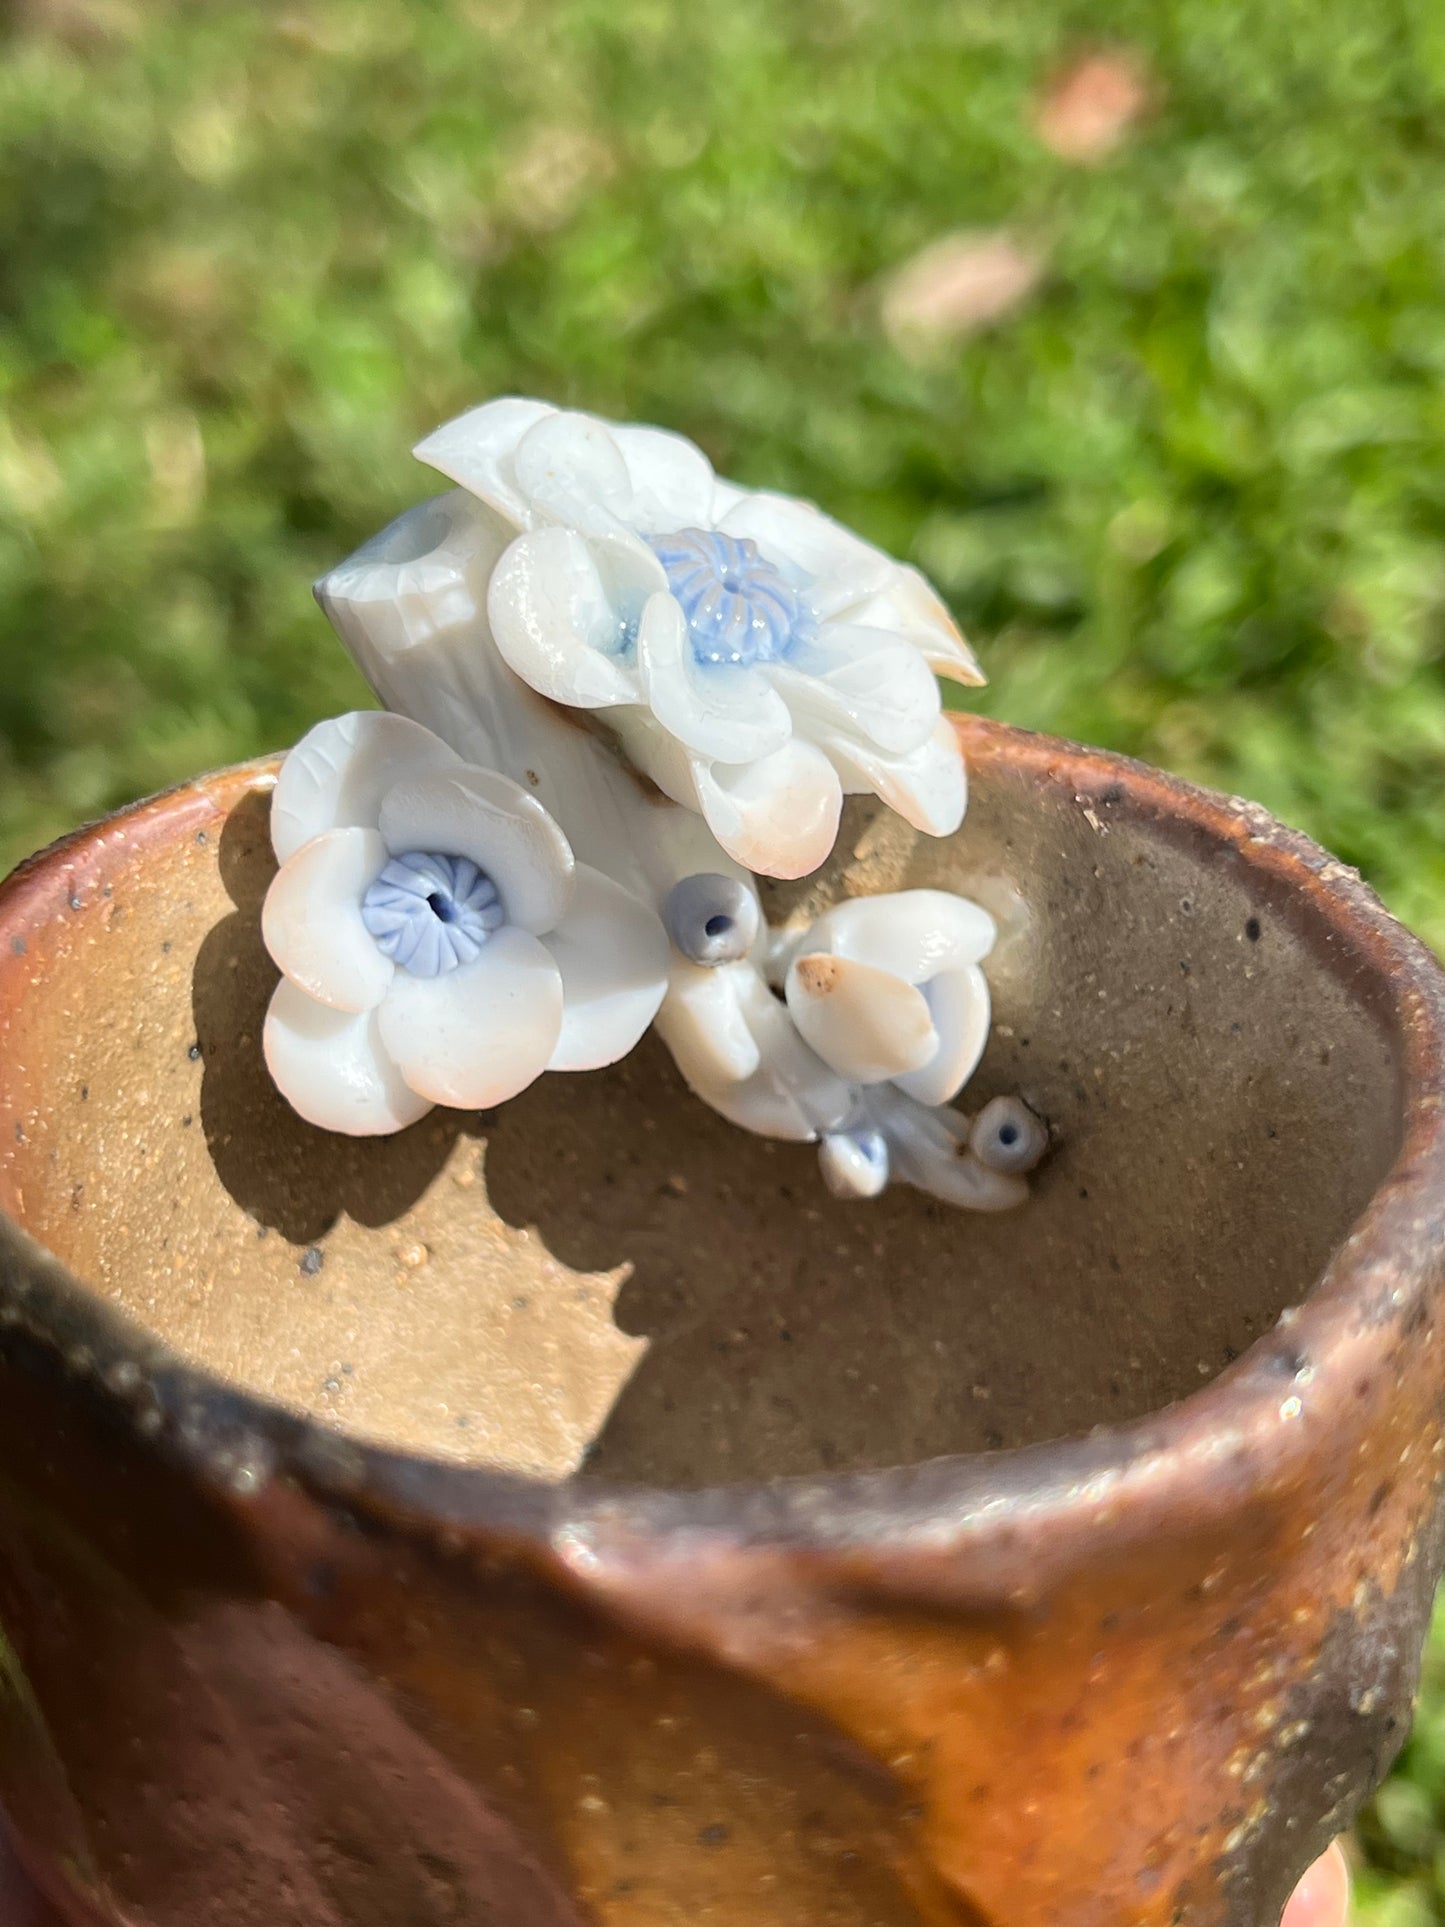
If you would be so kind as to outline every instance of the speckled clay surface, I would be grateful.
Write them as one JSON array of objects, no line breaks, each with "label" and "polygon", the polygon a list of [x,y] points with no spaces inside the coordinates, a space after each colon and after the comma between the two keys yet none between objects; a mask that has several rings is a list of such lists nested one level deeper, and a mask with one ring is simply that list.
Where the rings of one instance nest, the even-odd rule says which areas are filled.
[{"label": "speckled clay surface", "polygon": [[[256,1032],[272,978],[253,921],[268,875],[262,769],[223,774],[84,834],[12,879],[0,904],[0,1203],[0,1616],[10,1647],[0,1722],[0,1789],[50,1886],[145,1927],[670,1927],[690,1915],[726,1927],[1257,1927],[1379,1774],[1402,1737],[1439,1549],[1442,1002],[1436,967],[1340,866],[1261,816],[1095,753],[968,723],[975,801],[962,835],[941,845],[858,808],[823,879],[779,888],[771,908],[923,883],[967,891],[996,914],[995,1040],[969,1101],[1017,1088],[1051,1121],[1057,1147],[1021,1213],[967,1219],[906,1192],[843,1209],[825,1199],[809,1149],[746,1139],[687,1097],[655,1048],[610,1072],[544,1080],[495,1118],[433,1117],[393,1140],[345,1144],[298,1123],[266,1083]],[[556,1470],[591,1446],[582,1477],[555,1485],[507,1477],[480,1461]]]}]

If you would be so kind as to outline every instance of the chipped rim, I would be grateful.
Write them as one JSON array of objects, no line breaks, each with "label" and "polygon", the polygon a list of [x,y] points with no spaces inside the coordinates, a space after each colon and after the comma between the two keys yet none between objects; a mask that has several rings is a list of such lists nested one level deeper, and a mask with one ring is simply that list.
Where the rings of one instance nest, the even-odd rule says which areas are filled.
[{"label": "chipped rim", "polygon": [[[0,1326],[23,1329],[72,1378],[76,1396],[109,1406],[199,1476],[244,1498],[277,1474],[403,1531],[505,1540],[578,1580],[631,1549],[685,1558],[731,1547],[818,1554],[905,1589],[953,1548],[989,1546],[972,1589],[1019,1604],[1065,1572],[1098,1557],[1101,1527],[1112,1551],[1152,1537],[1182,1507],[1196,1526],[1222,1522],[1295,1476],[1317,1451],[1321,1428],[1353,1440],[1362,1424],[1353,1388],[1376,1375],[1402,1326],[1427,1315],[1441,1283],[1445,1224],[1445,978],[1430,951],[1391,916],[1357,874],[1256,806],[1202,789],[1133,760],[971,716],[953,718],[973,770],[1000,765],[1041,785],[1067,785],[1081,806],[1118,807],[1157,832],[1234,851],[1257,879],[1292,898],[1303,932],[1358,975],[1358,995],[1376,1004],[1397,1055],[1402,1091],[1400,1148],[1393,1164],[1301,1304],[1211,1381],[1164,1410],[1078,1438],[867,1471],[688,1489],[606,1484],[580,1475],[554,1485],[480,1465],[461,1465],[350,1438],[188,1362],[128,1315],[115,1310],[7,1215],[0,1212]],[[199,778],[76,832],[23,863],[0,888],[0,937],[20,935],[55,864],[125,823],[137,827],[213,811],[274,779],[274,757]],[[1302,1354],[1310,1359],[1310,1426],[1289,1388]]]}]

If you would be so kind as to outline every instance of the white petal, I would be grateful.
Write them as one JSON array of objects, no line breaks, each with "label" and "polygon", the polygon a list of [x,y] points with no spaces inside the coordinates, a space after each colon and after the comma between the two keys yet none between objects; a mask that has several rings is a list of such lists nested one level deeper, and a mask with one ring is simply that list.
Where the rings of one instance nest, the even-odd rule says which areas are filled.
[{"label": "white petal", "polygon": [[518,528],[530,526],[530,508],[525,492],[517,483],[514,466],[515,452],[523,436],[540,421],[557,412],[551,405],[526,398],[501,398],[471,410],[432,432],[414,447],[413,455],[496,508]]},{"label": "white petal", "polygon": [[656,1018],[656,1026],[690,1088],[701,1093],[749,1079],[759,1067],[760,1052],[740,1005],[741,975],[752,968],[746,963],[712,968],[674,959],[666,995]]},{"label": "white petal", "polygon": [[823,950],[890,972],[917,986],[941,973],[975,965],[990,953],[997,935],[995,921],[980,905],[953,893],[928,888],[881,895],[862,896],[839,903],[819,917],[805,935],[804,946],[811,950]]},{"label": "white petal", "polygon": [[369,829],[345,828],[329,831],[308,841],[279,869],[268,890],[262,910],[262,932],[266,948],[284,975],[320,1002],[341,1011],[360,1012],[374,1008],[386,993],[395,969],[366,928],[361,915],[362,898],[387,861],[387,846],[378,832]]},{"label": "white petal", "polygon": [[636,677],[618,658],[624,620],[607,596],[592,553],[583,537],[570,529],[546,528],[521,536],[509,546],[493,574],[487,596],[488,617],[500,653],[510,668],[543,697],[575,707],[600,708],[638,700]]},{"label": "white petal", "polygon": [[746,764],[777,750],[789,740],[791,725],[787,705],[760,673],[742,666],[699,666],[694,659],[686,621],[678,601],[665,592],[650,597],[644,610],[638,637],[638,669],[644,696],[657,721],[677,740],[701,756],[726,763]]},{"label": "white petal", "polygon": [[786,1006],[774,996],[759,972],[749,966],[739,965],[740,1004],[760,1051],[760,1068],[737,1093],[737,1110],[723,1112],[764,1135],[812,1139],[840,1128],[855,1110],[856,1092],[809,1047],[799,1033]]},{"label": "white petal", "polygon": [[560,1037],[549,1062],[549,1069],[564,1071],[588,1070],[616,1062],[634,1047],[656,1015],[668,983],[669,944],[659,916],[601,872],[579,864],[571,906],[545,941],[560,970],[565,1004]]},{"label": "white petal", "polygon": [[796,577],[806,599],[819,618],[830,618],[852,608],[886,586],[898,564],[807,502],[782,495],[759,492],[747,495],[727,510],[718,525],[727,533],[754,540],[763,556]]},{"label": "white petal", "polygon": [[611,431],[627,465],[633,489],[631,525],[648,533],[672,532],[686,527],[712,528],[715,514],[715,482],[710,462],[696,445],[679,434],[645,426],[617,426]]},{"label": "white petal", "polygon": [[586,530],[631,524],[632,484],[623,455],[607,424],[592,415],[569,411],[550,414],[527,431],[516,448],[514,467],[518,486],[528,500],[532,525],[551,522]]},{"label": "white petal", "polygon": [[495,933],[474,962],[431,979],[399,972],[376,1017],[382,1043],[412,1089],[433,1102],[464,1109],[490,1108],[518,1094],[542,1074],[556,1046],[562,1022],[562,982],[555,960],[537,938],[508,925]]},{"label": "white petal", "polygon": [[836,840],[843,795],[838,777],[827,757],[812,745],[795,738],[771,755],[745,766],[695,764],[694,775],[701,809],[710,830],[729,856],[753,872],[780,878],[795,878],[810,874],[826,860]]},{"label": "white petal", "polygon": [[809,953],[795,960],[787,974],[786,995],[788,1008],[804,1040],[840,1077],[867,1085],[923,1068],[935,1055],[940,1044],[924,994],[896,975],[829,953]]},{"label": "white petal", "polygon": [[918,830],[938,837],[953,834],[961,824],[967,803],[967,778],[960,742],[951,721],[944,715],[928,740],[918,749],[905,755],[892,755],[832,732],[819,732],[818,741],[826,751],[849,793],[870,791]]},{"label": "white petal", "polygon": [[648,597],[667,588],[667,576],[659,558],[641,538],[624,529],[590,534],[586,539],[610,606],[635,632]]},{"label": "white petal", "polygon": [[353,1135],[379,1135],[401,1130],[427,1113],[431,1102],[409,1089],[381,1043],[375,1011],[358,1014],[341,1013],[318,1003],[283,977],[274,993],[264,1025],[263,1049],[272,1078],[285,1099],[306,1121],[323,1129]]},{"label": "white petal", "polygon": [[[730,1123],[761,1137],[798,1142],[816,1142],[821,1132],[795,1093],[764,1068],[743,1082],[712,1086],[693,1080],[683,1059],[679,1059],[679,1068],[693,1093]],[[820,1069],[829,1074],[817,1059]]]},{"label": "white petal", "polygon": [[675,966],[669,994],[655,1023],[690,1088],[722,1116],[758,1135],[807,1142],[839,1127],[854,1108],[854,1091],[804,1044],[786,1010],[750,962],[741,962],[709,971],[683,963]]},{"label": "white petal", "polygon": [[413,852],[467,856],[488,874],[498,891],[509,922],[526,932],[541,933],[553,929],[566,911],[573,887],[574,859],[567,838],[541,803],[520,785],[494,772],[463,766],[454,772],[396,785],[383,799],[378,824],[389,851],[395,855]]},{"label": "white petal", "polygon": [[933,673],[969,685],[982,686],[987,680],[977,659],[940,597],[918,570],[900,563],[894,577],[880,593],[852,612],[852,621],[895,631],[917,646]]},{"label": "white petal", "polygon": [[922,1069],[895,1078],[900,1089],[929,1107],[946,1104],[955,1096],[976,1069],[988,1041],[991,1017],[990,995],[986,978],[976,965],[939,972],[925,986],[924,993],[939,1039],[938,1050]]},{"label": "white petal", "polygon": [[272,799],[271,836],[279,862],[285,863],[309,839],[338,827],[376,828],[381,799],[396,781],[429,771],[460,765],[460,758],[429,730],[407,718],[381,711],[358,711],[325,721],[308,732],[284,758]]},{"label": "white petal", "polygon": [[754,492],[715,474],[713,510],[708,526],[722,526],[728,514],[743,503]]},{"label": "white petal", "polygon": [[[672,800],[694,814],[700,814],[703,806],[698,789],[698,773],[706,768],[706,762],[686,747],[654,717],[651,709],[641,704],[609,710],[605,721],[621,747],[627,760]],[[704,827],[702,833],[705,844],[711,841]]]},{"label": "white petal", "polygon": [[826,733],[856,740],[892,754],[908,754],[926,742],[937,727],[942,707],[938,683],[920,652],[912,644],[880,630],[844,624],[825,624],[815,644],[800,651],[792,660],[769,664],[764,672],[786,701],[799,733],[818,741]]}]

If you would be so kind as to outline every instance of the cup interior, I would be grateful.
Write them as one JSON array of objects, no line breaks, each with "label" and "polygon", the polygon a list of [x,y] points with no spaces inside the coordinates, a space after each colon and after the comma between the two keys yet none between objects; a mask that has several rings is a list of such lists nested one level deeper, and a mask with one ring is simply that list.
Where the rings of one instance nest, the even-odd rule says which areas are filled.
[{"label": "cup interior", "polygon": [[494,1116],[438,1112],[396,1138],[353,1142],[299,1121],[270,1086],[259,1045],[274,973],[259,940],[258,910],[271,872],[266,771],[231,771],[90,830],[13,881],[0,908],[0,1205],[93,1291],[222,1379],[354,1435],[416,1453],[531,1472],[685,1486],[875,1467],[1035,1443],[1130,1421],[1197,1391],[1308,1292],[1394,1158],[1400,1137],[1400,1055],[1387,989],[1342,942],[1317,900],[1125,764],[1045,755],[1032,740],[986,724],[971,739],[972,806],[958,837],[934,843],[876,808],[852,805],[833,863],[819,878],[775,892],[773,914],[853,893],[928,885],[976,895],[998,918],[992,1046],[962,1106],[1016,1090],[1049,1122],[1055,1143],[1024,1208],[996,1217],[962,1214],[900,1187],[873,1203],[836,1204],[822,1188],[812,1148],[750,1138],[691,1097],[654,1039],[611,1071],[546,1078]]}]

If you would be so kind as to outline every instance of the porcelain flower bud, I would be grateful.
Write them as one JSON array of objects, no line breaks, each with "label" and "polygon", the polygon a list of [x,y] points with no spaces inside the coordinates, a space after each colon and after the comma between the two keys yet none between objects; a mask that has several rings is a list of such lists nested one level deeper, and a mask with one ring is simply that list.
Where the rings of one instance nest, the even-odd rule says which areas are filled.
[{"label": "porcelain flower bud", "polygon": [[922,1106],[940,1107],[956,1096],[979,1062],[988,1039],[991,1012],[988,985],[979,964],[993,946],[997,929],[987,912],[969,900],[947,892],[923,889],[843,901],[779,950],[773,966],[794,1023],[811,1050],[840,1077],[860,1087],[890,1082]]},{"label": "porcelain flower bud", "polygon": [[575,860],[567,839],[543,806],[519,783],[465,761],[421,725],[395,714],[362,711],[320,724],[285,758],[272,803],[272,836],[280,868],[265,898],[263,938],[282,975],[265,1022],[266,1063],[283,1095],[305,1119],[325,1129],[363,1136],[401,1130],[436,1104],[485,1109],[516,1095],[545,1070],[581,1070],[608,1064],[629,1052],[652,1020],[665,990],[670,946],[657,915],[614,882]]},{"label": "porcelain flower bud", "polygon": [[491,575],[486,606],[497,647],[512,671],[550,701],[601,715],[632,762],[670,798],[699,813],[726,854],[751,871],[790,878],[813,872],[833,848],[844,793],[872,791],[919,829],[942,836],[958,828],[967,792],[960,748],[942,713],[936,675],[982,682],[975,659],[925,580],[798,499],[742,489],[716,477],[703,453],[682,437],[651,428],[614,425],[532,401],[500,400],[469,412],[420,443],[417,455],[485,502],[518,531]]}]

